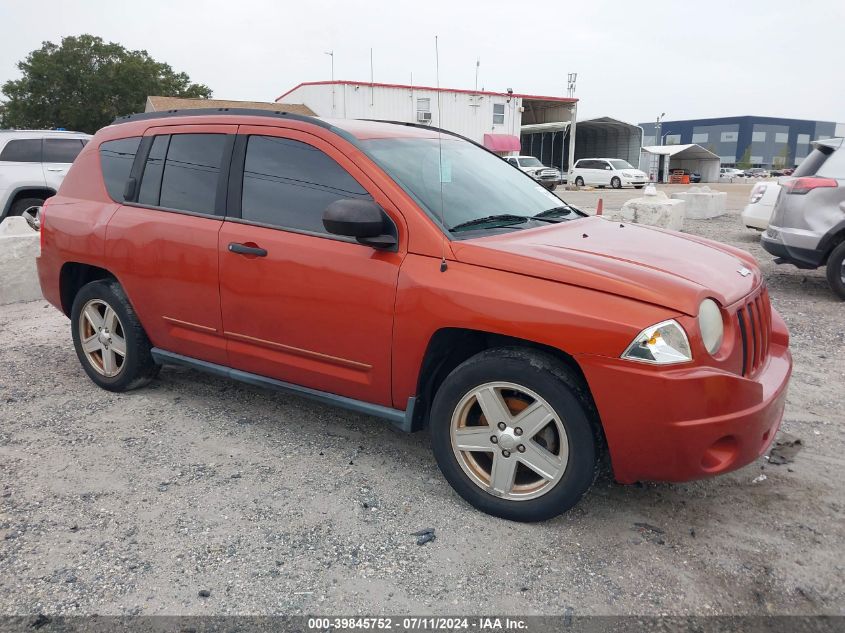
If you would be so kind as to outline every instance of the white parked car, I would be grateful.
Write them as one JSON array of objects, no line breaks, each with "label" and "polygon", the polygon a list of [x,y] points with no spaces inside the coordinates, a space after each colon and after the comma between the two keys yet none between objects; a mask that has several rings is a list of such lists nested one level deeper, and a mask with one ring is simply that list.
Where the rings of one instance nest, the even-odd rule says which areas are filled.
[{"label": "white parked car", "polygon": [[746,227],[756,229],[762,231],[767,229],[774,207],[780,193],[781,187],[777,182],[758,182],[753,188],[750,195],[749,202],[741,213],[742,221]]},{"label": "white parked car", "polygon": [[505,160],[529,175],[535,180],[546,188],[551,190],[563,182],[560,171],[553,167],[546,167],[540,160],[533,156],[508,156]]},{"label": "white parked car", "polygon": [[745,171],[734,168],[724,168],[724,167],[720,169],[719,181],[724,182],[733,182],[741,180],[745,178]]},{"label": "white parked car", "polygon": [[580,159],[575,163],[572,176],[575,184],[579,186],[590,185],[602,187],[607,186],[618,189],[624,186],[632,186],[639,189],[645,186],[649,182],[646,174],[630,165],[627,161],[621,159],[607,158],[592,158],[590,159]]},{"label": "white parked car", "polygon": [[0,130],[0,221],[10,215],[20,215],[28,207],[41,205],[45,199],[55,194],[73,161],[92,136],[79,132],[23,130]]}]

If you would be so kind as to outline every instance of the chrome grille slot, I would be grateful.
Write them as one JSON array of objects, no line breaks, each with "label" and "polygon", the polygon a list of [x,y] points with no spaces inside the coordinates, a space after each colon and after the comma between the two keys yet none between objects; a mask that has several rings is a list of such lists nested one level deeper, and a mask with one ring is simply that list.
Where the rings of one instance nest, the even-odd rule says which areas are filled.
[{"label": "chrome grille slot", "polygon": [[753,376],[759,368],[763,366],[768,356],[771,331],[771,307],[767,290],[764,286],[760,291],[745,300],[736,312],[736,316],[742,341],[742,376]]}]

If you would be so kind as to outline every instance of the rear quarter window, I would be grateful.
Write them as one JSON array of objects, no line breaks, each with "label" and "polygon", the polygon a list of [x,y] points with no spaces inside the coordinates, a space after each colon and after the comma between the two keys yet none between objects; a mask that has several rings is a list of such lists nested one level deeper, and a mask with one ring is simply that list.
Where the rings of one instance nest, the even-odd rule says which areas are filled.
[{"label": "rear quarter window", "polygon": [[99,152],[104,182],[109,195],[115,202],[123,202],[126,184],[140,143],[141,137],[131,137],[123,139],[108,141],[101,144]]},{"label": "rear quarter window", "polygon": [[52,139],[48,138],[44,139],[43,154],[43,162],[48,163],[72,163],[83,148],[85,143],[82,139]]},{"label": "rear quarter window", "polygon": [[39,137],[38,139],[15,139],[8,141],[0,154],[0,161],[9,162],[33,162],[40,163],[42,152],[42,141]]}]

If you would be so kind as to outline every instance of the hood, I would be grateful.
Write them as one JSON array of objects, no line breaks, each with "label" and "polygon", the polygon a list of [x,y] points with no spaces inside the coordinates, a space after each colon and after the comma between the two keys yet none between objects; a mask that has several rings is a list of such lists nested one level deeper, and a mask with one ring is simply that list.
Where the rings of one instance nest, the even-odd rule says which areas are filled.
[{"label": "hood", "polygon": [[[614,294],[665,307],[695,316],[702,300],[710,296],[724,306],[730,305],[750,293],[762,281],[761,273],[752,256],[738,249],[700,238],[658,229],[592,217],[521,231],[451,243],[457,261],[546,279]],[[739,269],[748,269],[751,273],[743,276]]]}]

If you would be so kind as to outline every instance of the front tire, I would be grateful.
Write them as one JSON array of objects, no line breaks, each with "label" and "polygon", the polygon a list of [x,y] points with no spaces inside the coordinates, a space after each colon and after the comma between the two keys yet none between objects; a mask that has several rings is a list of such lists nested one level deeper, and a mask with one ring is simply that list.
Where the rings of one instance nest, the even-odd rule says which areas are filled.
[{"label": "front tire", "polygon": [[619,177],[613,177],[611,180],[611,185],[613,189],[621,189],[622,186],[621,181]]},{"label": "front tire", "polygon": [[829,285],[835,294],[840,298],[845,300],[845,240],[833,249],[828,259],[826,273]]},{"label": "front tire", "polygon": [[584,186],[584,182],[583,178],[579,176],[575,178],[575,185],[579,187],[583,187]]},{"label": "front tire", "polygon": [[576,504],[594,481],[598,471],[600,436],[593,406],[581,382],[557,360],[544,353],[518,348],[503,348],[484,351],[469,359],[452,371],[437,391],[432,408],[430,425],[434,455],[444,476],[461,497],[483,512],[506,519],[525,522],[542,521],[559,515]]},{"label": "front tire", "polygon": [[71,311],[72,336],[77,355],[85,371],[94,383],[106,390],[117,392],[127,391],[145,385],[157,374],[159,367],[153,360],[150,350],[152,346],[120,284],[113,280],[102,280],[88,283],[76,294]]}]

